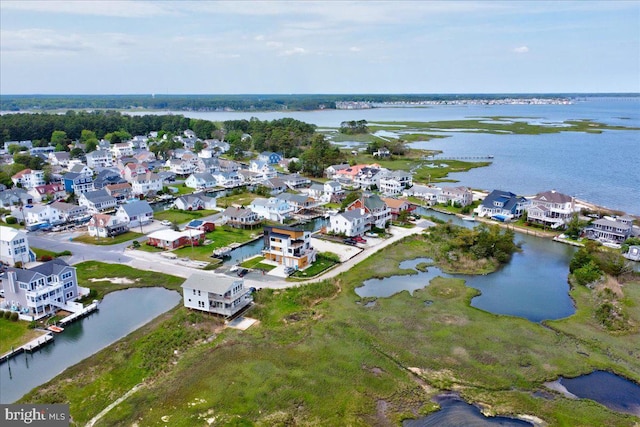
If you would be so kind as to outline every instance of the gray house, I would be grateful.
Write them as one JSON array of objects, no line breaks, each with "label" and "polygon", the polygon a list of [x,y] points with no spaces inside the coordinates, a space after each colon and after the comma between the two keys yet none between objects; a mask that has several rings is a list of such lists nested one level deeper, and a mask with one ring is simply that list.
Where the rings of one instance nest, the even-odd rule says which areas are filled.
[{"label": "gray house", "polygon": [[118,220],[127,224],[131,228],[150,223],[153,219],[153,210],[147,201],[139,200],[120,205],[117,210],[115,216]]},{"label": "gray house", "polygon": [[227,317],[233,316],[237,314],[252,303],[253,299],[250,290],[245,289],[243,279],[203,273],[198,272],[191,275],[182,285],[184,306],[188,308],[199,310]]}]

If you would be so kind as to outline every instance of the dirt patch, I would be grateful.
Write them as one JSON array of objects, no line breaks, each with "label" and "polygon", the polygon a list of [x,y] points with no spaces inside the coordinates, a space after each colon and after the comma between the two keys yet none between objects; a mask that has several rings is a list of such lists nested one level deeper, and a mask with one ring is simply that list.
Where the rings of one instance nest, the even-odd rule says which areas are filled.
[{"label": "dirt patch", "polygon": [[133,284],[140,280],[136,279],[135,281],[128,278],[124,278],[118,277],[114,278],[106,277],[104,278],[94,278],[88,279],[89,281],[94,282],[104,281],[108,281],[115,284]]},{"label": "dirt patch", "polygon": [[608,289],[612,291],[618,298],[622,298],[624,296],[621,284],[616,280],[610,276],[606,276],[606,280],[595,287],[598,292],[604,291],[604,289]]}]

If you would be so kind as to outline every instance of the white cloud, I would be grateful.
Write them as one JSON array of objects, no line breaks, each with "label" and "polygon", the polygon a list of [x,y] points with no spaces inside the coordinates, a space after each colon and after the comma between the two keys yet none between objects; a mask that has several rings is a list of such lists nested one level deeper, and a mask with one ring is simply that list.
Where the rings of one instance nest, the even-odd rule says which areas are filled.
[{"label": "white cloud", "polygon": [[301,47],[294,47],[294,48],[286,50],[280,53],[281,56],[304,55],[302,54],[305,54],[309,52],[305,49]]},{"label": "white cloud", "polygon": [[362,50],[362,49],[356,46],[353,46],[349,48],[349,51],[354,52],[361,52]]},{"label": "white cloud", "polygon": [[176,15],[180,14],[180,9],[175,7],[176,5],[169,2],[156,2],[124,0],[109,1],[27,1],[2,0],[2,9],[32,12],[64,14],[87,15],[132,18],[171,15]]},{"label": "white cloud", "polygon": [[40,54],[53,53],[74,53],[88,50],[93,48],[92,43],[85,38],[77,34],[71,33],[66,33],[62,34],[51,30],[34,28],[14,31],[0,31],[0,48],[3,52],[26,53],[36,53]]},{"label": "white cloud", "polygon": [[254,37],[254,40],[257,41],[263,41],[265,39],[264,35],[258,35]]},{"label": "white cloud", "polygon": [[270,41],[266,43],[266,46],[270,48],[280,48],[284,45],[283,44],[282,42]]},{"label": "white cloud", "polygon": [[530,49],[526,46],[519,46],[521,47],[517,47],[512,50],[514,52],[520,54],[528,53]]}]

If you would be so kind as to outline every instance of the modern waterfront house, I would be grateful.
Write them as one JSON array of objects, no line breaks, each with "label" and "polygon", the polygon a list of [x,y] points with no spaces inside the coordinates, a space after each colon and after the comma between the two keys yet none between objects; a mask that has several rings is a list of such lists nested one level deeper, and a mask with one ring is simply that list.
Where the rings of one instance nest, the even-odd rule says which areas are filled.
[{"label": "modern waterfront house", "polygon": [[278,227],[264,226],[264,236],[265,248],[262,252],[266,259],[277,263],[286,267],[291,267],[295,269],[303,269],[315,262],[317,252],[311,245],[311,232],[290,227]]},{"label": "modern waterfront house", "polygon": [[250,305],[254,301],[250,290],[244,289],[244,283],[243,279],[199,272],[193,274],[182,284],[183,292],[183,299],[185,307],[227,317],[231,317],[237,314]]}]

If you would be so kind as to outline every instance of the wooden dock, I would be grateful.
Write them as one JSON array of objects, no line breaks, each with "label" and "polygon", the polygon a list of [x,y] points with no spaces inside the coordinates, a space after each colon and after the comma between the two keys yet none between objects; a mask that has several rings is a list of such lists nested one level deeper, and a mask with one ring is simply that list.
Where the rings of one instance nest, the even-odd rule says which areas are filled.
[{"label": "wooden dock", "polygon": [[25,352],[31,353],[36,350],[48,344],[54,340],[54,336],[51,332],[47,332],[47,334],[41,336],[35,339],[28,342],[28,343],[0,356],[0,364],[19,354]]},{"label": "wooden dock", "polygon": [[74,313],[60,320],[59,324],[64,327],[66,325],[72,322],[80,319],[90,314],[98,309],[98,302],[94,301],[93,303],[84,308],[80,311]]}]

